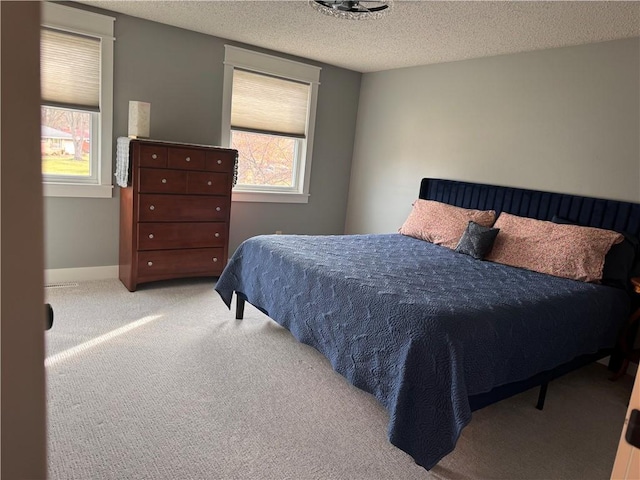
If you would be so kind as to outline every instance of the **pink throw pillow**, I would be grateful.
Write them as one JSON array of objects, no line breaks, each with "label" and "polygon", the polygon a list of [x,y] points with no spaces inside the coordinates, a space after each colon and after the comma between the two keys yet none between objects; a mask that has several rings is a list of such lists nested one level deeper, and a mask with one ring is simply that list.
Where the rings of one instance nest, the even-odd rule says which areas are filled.
[{"label": "pink throw pillow", "polygon": [[453,249],[456,247],[470,220],[486,227],[491,227],[495,221],[495,211],[491,210],[486,211],[467,209],[429,200],[418,199],[414,202],[413,208],[407,219],[399,230],[399,233]]},{"label": "pink throw pillow", "polygon": [[507,213],[501,213],[494,226],[501,229],[491,251],[485,260],[566,278],[587,282],[597,282],[601,280],[605,257],[612,245],[622,242],[624,237],[616,232],[597,228],[560,224],[512,215]]}]

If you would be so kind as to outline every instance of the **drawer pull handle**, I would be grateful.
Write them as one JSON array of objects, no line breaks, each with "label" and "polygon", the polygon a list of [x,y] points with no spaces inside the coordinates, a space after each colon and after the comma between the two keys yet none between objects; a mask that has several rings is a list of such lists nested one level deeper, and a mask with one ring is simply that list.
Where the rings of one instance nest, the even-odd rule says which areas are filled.
[{"label": "drawer pull handle", "polygon": [[218,260],[217,257],[213,257],[212,261],[215,262],[219,261]]},{"label": "drawer pull handle", "polygon": [[217,164],[220,165],[222,164],[222,160],[218,159],[220,160],[217,160]]},{"label": "drawer pull handle", "polygon": [[212,184],[211,180],[210,182],[209,180],[207,183],[208,186],[211,186]]},{"label": "drawer pull handle", "polygon": [[220,233],[215,233],[215,235],[213,235],[217,238],[220,237]]},{"label": "drawer pull handle", "polygon": [[150,233],[148,236],[149,239],[153,239],[154,238],[154,234]]},{"label": "drawer pull handle", "polygon": [[152,211],[155,210],[155,206],[154,205],[150,205],[149,209]]},{"label": "drawer pull handle", "polygon": [[186,162],[190,162],[191,160],[191,158],[190,157],[186,157],[185,160]]},{"label": "drawer pull handle", "polygon": [[166,182],[168,181],[164,178],[160,181],[164,184],[168,183]]},{"label": "drawer pull handle", "polygon": [[157,160],[157,153],[156,155],[155,153],[151,155],[151,158],[155,160],[156,158]]},{"label": "drawer pull handle", "polygon": [[221,207],[216,207],[216,211],[219,211],[217,212],[221,211]]},{"label": "drawer pull handle", "polygon": [[147,265],[151,267],[153,264],[153,262],[152,261],[148,261],[147,264]]}]

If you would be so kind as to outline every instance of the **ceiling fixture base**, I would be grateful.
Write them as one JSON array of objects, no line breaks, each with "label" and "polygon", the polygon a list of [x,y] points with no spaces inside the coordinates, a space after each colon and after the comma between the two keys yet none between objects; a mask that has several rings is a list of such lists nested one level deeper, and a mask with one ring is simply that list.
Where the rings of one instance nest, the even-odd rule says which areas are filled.
[{"label": "ceiling fixture base", "polygon": [[340,0],[309,0],[309,5],[316,10],[326,15],[341,19],[356,20],[361,20],[378,19],[387,15],[392,10],[393,0],[362,0],[358,1]]}]

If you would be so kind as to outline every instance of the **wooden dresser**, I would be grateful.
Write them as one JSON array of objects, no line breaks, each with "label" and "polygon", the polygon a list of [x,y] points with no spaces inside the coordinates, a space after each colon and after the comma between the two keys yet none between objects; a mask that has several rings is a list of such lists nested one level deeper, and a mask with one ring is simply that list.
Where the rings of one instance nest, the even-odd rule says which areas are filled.
[{"label": "wooden dresser", "polygon": [[231,192],[234,180],[237,157],[237,150],[206,146],[143,140],[130,140],[130,179],[127,187],[120,190],[120,229],[119,278],[129,291],[135,291],[138,284],[166,279],[201,276],[220,276],[228,258],[228,247]]}]

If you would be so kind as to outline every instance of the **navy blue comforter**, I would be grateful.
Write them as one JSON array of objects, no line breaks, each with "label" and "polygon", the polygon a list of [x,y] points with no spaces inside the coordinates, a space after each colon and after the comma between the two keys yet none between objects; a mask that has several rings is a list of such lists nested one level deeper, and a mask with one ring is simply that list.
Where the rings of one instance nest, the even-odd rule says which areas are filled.
[{"label": "navy blue comforter", "polygon": [[616,333],[629,308],[625,292],[613,288],[574,281],[474,259],[440,246],[397,234],[338,236],[260,236],[249,239],[237,249],[215,287],[229,307],[233,292],[241,292],[252,303],[290,331],[300,341],[313,346],[329,359],[333,367],[354,385],[374,395],[390,413],[389,439],[428,470],[453,449],[462,429],[472,419],[468,396],[486,392],[497,386],[525,379],[582,355],[615,345]]}]

